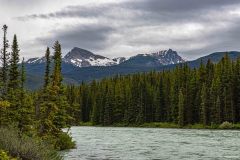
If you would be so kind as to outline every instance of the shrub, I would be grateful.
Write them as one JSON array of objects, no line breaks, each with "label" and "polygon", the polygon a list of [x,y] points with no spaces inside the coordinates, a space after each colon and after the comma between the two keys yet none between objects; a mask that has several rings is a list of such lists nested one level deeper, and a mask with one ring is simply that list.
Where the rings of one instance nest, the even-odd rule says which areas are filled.
[{"label": "shrub", "polygon": [[81,122],[80,121],[79,126],[93,126],[93,123],[91,122]]},{"label": "shrub", "polygon": [[70,134],[63,132],[61,132],[58,136],[56,140],[55,148],[60,149],[58,150],[63,150],[75,148],[75,142],[73,141],[71,136],[68,135]]},{"label": "shrub", "polygon": [[234,125],[234,129],[240,129],[240,124],[238,123],[236,124],[232,124]]},{"label": "shrub", "polygon": [[227,122],[223,122],[219,127],[221,129],[230,129],[234,128],[233,124],[229,122],[225,121]]},{"label": "shrub", "polygon": [[154,122],[150,123],[145,123],[141,125],[140,126],[140,127],[144,127],[157,128],[179,128],[177,124],[165,122]]},{"label": "shrub", "polygon": [[12,158],[9,156],[8,156],[7,152],[6,152],[2,150],[0,150],[0,160],[18,160],[14,158]]},{"label": "shrub", "polygon": [[33,160],[31,159],[38,160],[58,160],[62,159],[54,149],[48,145],[43,143],[40,139],[29,137],[24,135],[20,137],[18,133],[19,133],[17,129],[10,127],[0,127],[0,149],[7,151],[10,155],[14,157],[19,157],[20,159],[29,160]]}]

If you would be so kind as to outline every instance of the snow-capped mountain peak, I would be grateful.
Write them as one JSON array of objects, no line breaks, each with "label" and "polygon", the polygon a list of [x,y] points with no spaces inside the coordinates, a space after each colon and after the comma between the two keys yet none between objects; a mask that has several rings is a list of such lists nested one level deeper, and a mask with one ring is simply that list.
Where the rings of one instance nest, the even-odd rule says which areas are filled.
[{"label": "snow-capped mountain peak", "polygon": [[44,57],[39,57],[35,58],[32,58],[28,59],[25,63],[30,64],[38,64],[45,63],[46,62],[46,58]]},{"label": "snow-capped mountain peak", "polygon": [[186,61],[180,56],[179,56],[177,52],[172,50],[173,49],[167,49],[169,50],[164,50],[153,53],[147,54],[148,55],[149,55],[159,60],[159,61],[162,65],[166,65],[173,64],[182,63]]},{"label": "snow-capped mountain peak", "polygon": [[119,58],[114,58],[113,61],[114,61],[118,64],[119,64],[127,60],[128,60],[128,58],[122,57],[117,57]]},{"label": "snow-capped mountain peak", "polygon": [[76,66],[81,67],[98,66],[107,66],[116,65],[117,63],[113,60],[109,58],[99,55],[94,54],[91,52],[80,48],[74,47],[65,57],[64,55],[63,61],[67,63],[70,63]]},{"label": "snow-capped mountain peak", "polygon": [[[65,63],[71,64],[78,67],[102,66],[110,66],[122,64],[124,65],[127,64],[134,65],[139,64],[149,66],[155,66],[182,63],[186,61],[180,56],[179,56],[177,52],[172,50],[173,49],[164,50],[152,53],[143,54],[139,54],[135,56],[129,57],[131,58],[120,57],[111,59],[100,55],[98,55],[84,49],[79,48],[75,47],[62,58],[62,61]],[[32,58],[26,61],[27,64],[38,64],[45,63],[46,61],[45,57],[42,57],[38,58]]]}]

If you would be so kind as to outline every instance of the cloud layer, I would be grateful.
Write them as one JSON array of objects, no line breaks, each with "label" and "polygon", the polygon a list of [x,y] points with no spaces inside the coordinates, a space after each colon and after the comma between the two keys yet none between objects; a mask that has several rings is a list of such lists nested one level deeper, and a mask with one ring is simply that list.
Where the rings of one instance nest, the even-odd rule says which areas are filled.
[{"label": "cloud layer", "polygon": [[234,0],[166,0],[123,0],[118,2],[109,0],[104,3],[95,3],[83,4],[77,3],[66,4],[58,8],[46,10],[39,12],[33,12],[18,16],[13,19],[19,23],[33,23],[42,25],[46,24],[47,26],[41,35],[33,33],[32,38],[34,44],[40,46],[51,45],[54,40],[59,40],[62,44],[65,52],[76,46],[84,48],[103,55],[113,57],[124,56],[128,56],[139,53],[146,52],[150,52],[170,48],[179,51],[185,58],[192,59],[215,51],[236,50],[240,50],[240,32],[238,31],[240,27],[240,0]]}]

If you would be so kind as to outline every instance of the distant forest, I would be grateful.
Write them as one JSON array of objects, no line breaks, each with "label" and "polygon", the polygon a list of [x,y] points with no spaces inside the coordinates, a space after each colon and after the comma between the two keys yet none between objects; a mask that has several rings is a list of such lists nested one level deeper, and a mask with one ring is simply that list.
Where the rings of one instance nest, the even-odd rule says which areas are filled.
[{"label": "distant forest", "polygon": [[72,124],[77,124],[82,121],[85,122],[91,122],[95,125],[112,125],[118,123],[122,123],[126,125],[133,124],[140,124],[152,122],[171,122],[183,126],[190,124],[202,124],[204,125],[219,124],[226,121],[236,123],[240,121],[240,58],[235,61],[230,60],[227,53],[218,64],[214,64],[209,60],[205,66],[202,62],[199,68],[192,69],[186,64],[179,64],[175,69],[161,72],[139,73],[139,74],[123,76],[119,75],[112,78],[107,78],[100,81],[94,81],[89,84],[84,83],[79,86],[66,86],[66,95],[71,106],[68,112],[73,119]]}]

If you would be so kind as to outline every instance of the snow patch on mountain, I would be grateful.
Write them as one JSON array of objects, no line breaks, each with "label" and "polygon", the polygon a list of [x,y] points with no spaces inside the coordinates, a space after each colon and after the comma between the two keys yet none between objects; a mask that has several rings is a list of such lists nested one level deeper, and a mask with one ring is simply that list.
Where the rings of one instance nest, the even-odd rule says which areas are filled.
[{"label": "snow patch on mountain", "polygon": [[183,63],[186,61],[180,56],[179,56],[177,52],[172,50],[173,49],[167,49],[169,50],[164,50],[153,53],[147,54],[145,54],[151,56],[157,59],[158,59],[159,63],[163,65],[167,65],[174,64]]},{"label": "snow patch on mountain", "polygon": [[[146,62],[147,64],[149,63],[157,65],[165,65],[181,63],[185,62],[185,60],[180,56],[179,56],[177,52],[172,50],[172,49],[165,50],[152,53],[143,54],[139,54],[135,56],[129,57],[130,58],[120,57],[111,59],[100,55],[95,54],[89,51],[79,48],[75,47],[62,58],[62,61],[65,63],[71,64],[78,67],[102,66],[109,66],[118,65],[124,62],[131,60],[135,58],[141,59],[141,57],[152,57],[154,60],[154,62]],[[39,58],[32,58],[26,61],[26,63],[31,64],[38,64],[47,62],[45,57],[41,57]]]}]

